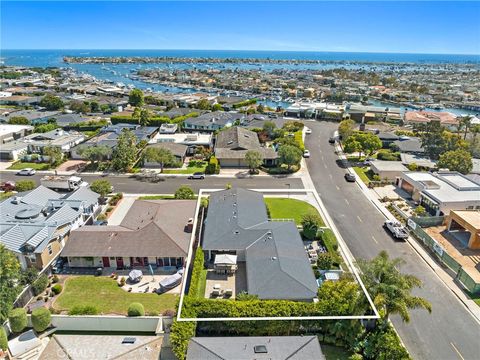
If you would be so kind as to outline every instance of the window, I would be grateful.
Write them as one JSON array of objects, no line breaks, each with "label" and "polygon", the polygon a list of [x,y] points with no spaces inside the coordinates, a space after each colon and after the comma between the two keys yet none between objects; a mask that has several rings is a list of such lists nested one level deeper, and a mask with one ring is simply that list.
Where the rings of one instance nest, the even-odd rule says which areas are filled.
[{"label": "window", "polygon": [[50,254],[51,256],[53,252],[51,244],[47,246],[49,256]]}]

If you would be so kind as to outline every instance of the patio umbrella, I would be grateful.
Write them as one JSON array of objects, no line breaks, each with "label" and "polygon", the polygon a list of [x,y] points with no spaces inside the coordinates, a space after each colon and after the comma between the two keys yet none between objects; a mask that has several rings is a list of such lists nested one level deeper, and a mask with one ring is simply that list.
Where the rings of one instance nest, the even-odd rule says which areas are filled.
[{"label": "patio umbrella", "polygon": [[131,281],[138,281],[143,275],[142,271],[137,269],[134,269],[136,270],[132,270],[129,274],[129,277]]}]

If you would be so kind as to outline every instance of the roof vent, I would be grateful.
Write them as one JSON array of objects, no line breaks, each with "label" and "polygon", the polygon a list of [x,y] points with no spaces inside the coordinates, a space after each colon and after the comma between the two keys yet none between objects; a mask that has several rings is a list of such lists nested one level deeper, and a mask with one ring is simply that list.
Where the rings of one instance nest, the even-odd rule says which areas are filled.
[{"label": "roof vent", "polygon": [[277,260],[277,257],[273,256],[274,257],[271,257],[272,262],[273,261]]},{"label": "roof vent", "polygon": [[235,234],[239,234],[239,230],[234,230],[233,233]]},{"label": "roof vent", "polygon": [[254,348],[254,353],[258,354],[262,354],[262,353],[264,354],[268,353],[267,348],[265,345],[255,345]]}]

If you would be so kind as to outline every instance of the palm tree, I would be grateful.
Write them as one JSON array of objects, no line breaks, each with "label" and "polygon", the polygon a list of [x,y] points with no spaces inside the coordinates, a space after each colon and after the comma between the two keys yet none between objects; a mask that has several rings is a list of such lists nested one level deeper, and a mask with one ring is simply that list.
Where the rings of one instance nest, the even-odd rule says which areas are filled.
[{"label": "palm tree", "polygon": [[411,292],[414,288],[423,286],[421,280],[412,275],[402,273],[397,269],[406,262],[400,258],[390,259],[387,251],[382,251],[373,259],[369,261],[361,259],[358,263],[362,272],[362,278],[368,291],[377,307],[382,311],[384,319],[388,319],[390,314],[399,314],[405,322],[410,322],[410,317],[409,310],[413,309],[422,308],[431,313],[431,305],[426,299],[412,295]]}]

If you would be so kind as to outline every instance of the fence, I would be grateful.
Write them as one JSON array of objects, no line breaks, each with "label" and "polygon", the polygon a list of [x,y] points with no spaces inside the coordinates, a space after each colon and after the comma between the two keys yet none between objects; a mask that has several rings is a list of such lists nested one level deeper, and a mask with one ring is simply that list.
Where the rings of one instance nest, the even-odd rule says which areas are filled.
[{"label": "fence", "polygon": [[480,283],[475,282],[471,277],[454,258],[449,255],[438,242],[425,232],[422,228],[422,226],[426,227],[428,223],[431,226],[439,225],[443,223],[443,217],[434,217],[432,218],[410,218],[408,221],[408,225],[415,237],[423,242],[426,248],[432,251],[440,262],[444,264],[456,274],[455,278],[471,293],[480,293]]}]

